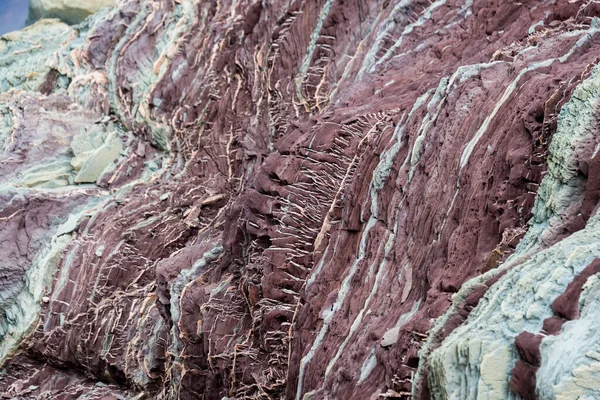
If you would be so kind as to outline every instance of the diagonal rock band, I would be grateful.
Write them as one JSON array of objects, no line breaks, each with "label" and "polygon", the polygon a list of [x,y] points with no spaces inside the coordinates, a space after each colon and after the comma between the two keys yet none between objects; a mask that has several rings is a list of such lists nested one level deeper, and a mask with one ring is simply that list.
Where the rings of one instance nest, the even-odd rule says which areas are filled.
[{"label": "diagonal rock band", "polygon": [[342,1],[184,0],[30,1],[28,27],[0,36],[0,395],[6,398],[169,399],[600,399],[599,280],[600,235],[599,198],[600,8],[592,1],[495,2],[486,0]]}]

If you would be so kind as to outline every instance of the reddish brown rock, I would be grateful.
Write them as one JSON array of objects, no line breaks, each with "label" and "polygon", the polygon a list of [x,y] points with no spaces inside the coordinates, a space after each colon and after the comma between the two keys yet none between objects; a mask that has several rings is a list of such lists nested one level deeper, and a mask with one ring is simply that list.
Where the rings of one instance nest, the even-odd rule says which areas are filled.
[{"label": "reddish brown rock", "polygon": [[[16,367],[33,357],[44,368],[79,371],[119,389],[101,395],[118,397],[129,390],[151,397],[191,399],[254,398],[359,398],[431,396],[426,379],[413,388],[413,376],[424,360],[418,354],[436,319],[451,307],[453,297],[469,279],[497,268],[512,254],[528,227],[560,110],[597,62],[600,40],[592,4],[577,1],[507,3],[492,1],[383,2],[322,0],[315,2],[181,2],[129,0],[86,21],[59,50],[36,96],[65,96],[66,107],[75,104],[118,128],[126,150],[89,190],[103,192],[100,200],[77,218],[73,234],[61,253],[35,328],[19,348],[22,354],[7,362]],[[597,155],[578,160],[586,195],[579,213],[570,214],[548,245],[583,228],[598,205]],[[17,287],[39,249],[20,249],[29,238],[17,221],[2,228],[2,237],[17,238],[2,254],[19,253],[0,289]],[[499,276],[474,288],[432,341],[439,344],[467,319]],[[35,214],[67,219],[72,202],[52,210],[53,196],[42,196]],[[524,381],[513,383],[513,390],[530,397],[536,372],[520,361]],[[557,302],[557,313],[566,318],[575,315],[573,293]],[[534,368],[539,361],[533,344],[523,336],[522,357]],[[55,390],[46,373],[35,381]],[[18,151],[10,149],[1,155],[8,164]],[[40,156],[57,158],[58,150],[47,149]],[[47,242],[55,230],[40,226]],[[0,216],[21,212],[8,205]],[[84,394],[93,390],[77,381]]]}]

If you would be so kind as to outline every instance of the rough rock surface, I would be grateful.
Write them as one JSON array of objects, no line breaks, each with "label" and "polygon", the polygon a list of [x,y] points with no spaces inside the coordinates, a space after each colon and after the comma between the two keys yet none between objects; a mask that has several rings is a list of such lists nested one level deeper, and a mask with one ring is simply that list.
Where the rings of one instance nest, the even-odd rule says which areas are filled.
[{"label": "rough rock surface", "polygon": [[[72,27],[57,20],[44,20],[0,39],[0,354],[0,393],[9,398],[351,399],[403,398],[430,399],[592,399],[600,397],[600,266],[600,214],[600,136],[597,131],[600,96],[600,4],[594,1],[394,0],[260,1],[124,0]],[[68,10],[55,15],[67,21]]]},{"label": "rough rock surface", "polygon": [[32,23],[42,18],[59,18],[65,22],[71,24],[76,24],[82,22],[88,16],[95,13],[100,9],[106,7],[114,7],[116,4],[116,0],[29,0],[29,9],[28,22]]}]

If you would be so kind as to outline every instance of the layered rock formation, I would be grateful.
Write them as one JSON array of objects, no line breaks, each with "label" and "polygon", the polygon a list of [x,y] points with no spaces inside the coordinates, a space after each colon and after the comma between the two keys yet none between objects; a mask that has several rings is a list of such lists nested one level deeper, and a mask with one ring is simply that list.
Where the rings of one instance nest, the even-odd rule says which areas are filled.
[{"label": "layered rock formation", "polygon": [[598,4],[593,1],[399,1],[327,0],[311,2],[126,0],[71,27],[58,20],[44,20],[0,39],[1,248],[0,323],[1,392],[19,398],[201,398],[320,399],[433,398],[588,399],[600,397],[600,344],[597,340],[600,256],[597,111],[600,94]]},{"label": "layered rock formation", "polygon": [[31,23],[41,18],[58,18],[67,23],[74,24],[80,23],[88,16],[105,7],[112,7],[116,5],[116,0],[29,0],[29,12],[28,21]]}]

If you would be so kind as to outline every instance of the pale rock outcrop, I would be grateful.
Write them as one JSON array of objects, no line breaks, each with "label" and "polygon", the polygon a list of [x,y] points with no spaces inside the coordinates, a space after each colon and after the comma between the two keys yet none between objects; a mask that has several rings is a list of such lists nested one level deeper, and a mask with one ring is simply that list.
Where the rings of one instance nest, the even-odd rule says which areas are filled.
[{"label": "pale rock outcrop", "polygon": [[43,18],[57,18],[69,24],[76,24],[82,22],[85,18],[103,8],[108,7],[115,7],[117,0],[29,0],[29,11],[28,22],[31,23]]},{"label": "pale rock outcrop", "polygon": [[[22,30],[8,33],[0,38],[0,91],[5,92],[11,89],[20,89],[37,91],[47,78],[47,74],[50,70],[49,62],[55,55],[57,51],[75,32],[71,27],[55,19],[45,19],[38,22]],[[59,80],[57,84],[65,88],[69,85],[64,78]]]}]

